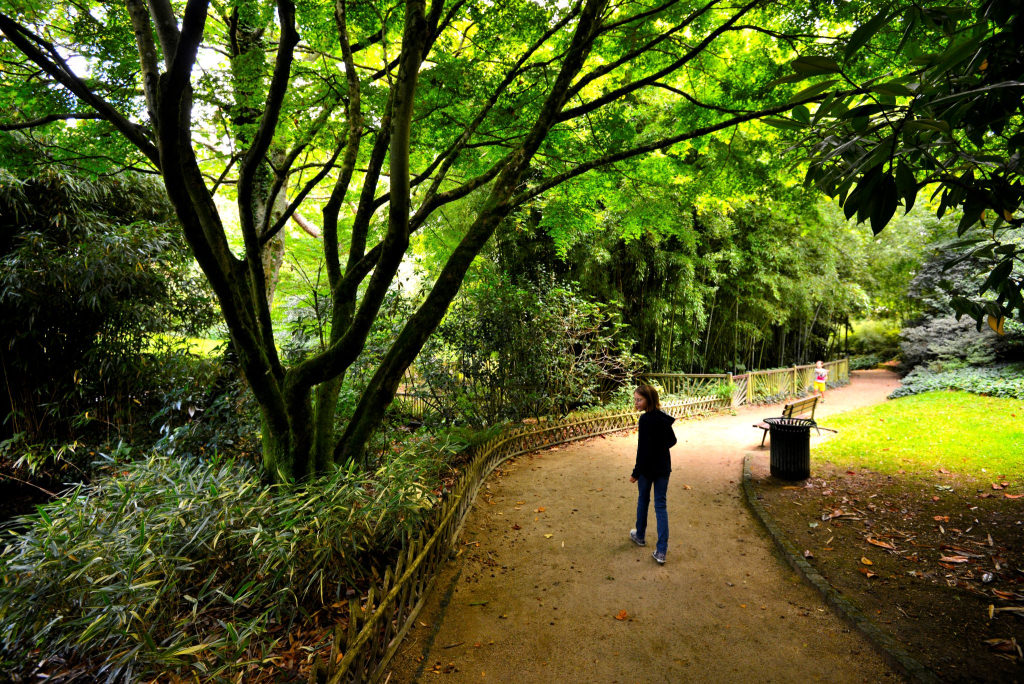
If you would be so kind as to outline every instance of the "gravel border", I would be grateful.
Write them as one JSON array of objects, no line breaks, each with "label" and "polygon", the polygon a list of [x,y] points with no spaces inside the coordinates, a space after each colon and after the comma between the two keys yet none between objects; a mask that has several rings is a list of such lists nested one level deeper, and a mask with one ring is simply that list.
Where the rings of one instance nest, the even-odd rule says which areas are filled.
[{"label": "gravel border", "polygon": [[757,498],[752,481],[750,462],[755,453],[748,452],[744,457],[742,479],[743,499],[754,515],[769,533],[785,560],[814,587],[819,591],[829,606],[864,635],[877,651],[895,667],[913,681],[931,684],[942,681],[933,672],[909,655],[892,636],[878,628],[865,614],[846,599],[805,559],[799,551],[783,533],[773,518],[764,508]]}]

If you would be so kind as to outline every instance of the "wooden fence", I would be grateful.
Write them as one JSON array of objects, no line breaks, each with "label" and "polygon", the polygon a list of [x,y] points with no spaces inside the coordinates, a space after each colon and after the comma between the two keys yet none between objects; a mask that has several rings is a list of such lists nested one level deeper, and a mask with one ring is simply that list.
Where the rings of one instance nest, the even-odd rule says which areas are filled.
[{"label": "wooden fence", "polygon": [[[365,598],[350,600],[348,628],[336,627],[331,651],[327,658],[319,660],[310,676],[309,682],[377,682],[382,677],[390,660],[421,609],[441,565],[450,554],[452,547],[480,487],[488,475],[507,459],[554,445],[631,428],[636,425],[639,413],[614,411],[578,416],[510,429],[489,441],[476,447],[467,467],[456,484],[451,495],[440,505],[429,535],[425,532],[405,540],[401,554],[393,568],[388,568],[380,585],[371,588]],[[729,400],[707,396],[664,404],[661,409],[677,418],[729,407]]]},{"label": "wooden fence", "polygon": [[[815,365],[802,365],[787,368],[753,371],[741,375],[719,374],[654,373],[642,375],[642,381],[660,384],[666,394],[688,394],[699,392],[710,395],[719,392],[718,387],[726,383],[732,387],[732,406],[762,403],[772,403],[791,397],[803,396],[811,391]],[[833,384],[845,384],[849,382],[849,359],[844,358],[822,364],[829,369],[829,382]]]}]

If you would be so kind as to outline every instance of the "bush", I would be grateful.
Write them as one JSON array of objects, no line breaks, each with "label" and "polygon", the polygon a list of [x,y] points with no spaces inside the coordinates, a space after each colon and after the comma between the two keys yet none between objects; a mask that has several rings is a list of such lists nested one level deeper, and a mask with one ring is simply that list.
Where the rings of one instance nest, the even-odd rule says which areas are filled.
[{"label": "bush", "polygon": [[402,453],[373,475],[341,471],[301,486],[263,485],[255,467],[227,459],[174,459],[156,455],[127,465],[112,463],[113,475],[92,485],[79,485],[34,515],[18,519],[0,559],[0,668],[28,678],[33,667],[48,671],[81,669],[108,681],[146,679],[164,671],[189,671],[208,679],[237,673],[266,655],[297,616],[337,601],[354,585],[391,559],[387,551],[405,531],[421,529],[436,498],[430,487],[442,471],[437,462],[442,449],[430,454]]},{"label": "bush", "polygon": [[628,352],[633,342],[622,338],[623,325],[614,309],[581,297],[572,288],[528,283],[518,287],[501,276],[477,284],[470,292],[456,300],[445,319],[416,361],[417,378],[425,384],[437,411],[448,421],[459,421],[474,425],[489,425],[502,421],[561,414],[603,401],[638,370],[640,358]]},{"label": "bush", "polygon": [[893,398],[912,395],[935,390],[956,389],[982,395],[1007,398],[1024,399],[1024,364],[1001,364],[983,368],[969,367],[956,364],[949,365],[935,364],[931,367],[920,365],[903,378],[902,385],[889,396]]},{"label": "bush", "polygon": [[849,340],[850,349],[854,354],[879,356],[883,360],[891,359],[898,354],[900,329],[897,323],[885,320],[865,320],[865,321],[854,322]]},{"label": "bush", "polygon": [[17,178],[0,167],[0,320],[5,321],[0,353],[5,387],[0,391],[1,439],[23,431],[28,441],[77,436],[88,428],[116,432],[119,426],[138,421],[138,414],[145,414],[165,358],[176,353],[157,333],[193,335],[212,324],[216,312],[204,280],[200,277],[180,230],[175,229],[173,210],[156,180],[125,172],[112,178],[90,178],[50,165],[32,177]]},{"label": "bush", "polygon": [[875,368],[883,361],[878,355],[872,354],[866,354],[850,357],[850,370],[862,370]]},{"label": "bush", "polygon": [[999,360],[1008,360],[1017,355],[1022,339],[1020,332],[1011,325],[1006,336],[1000,337],[987,327],[978,331],[974,322],[966,318],[958,321],[951,315],[924,319],[917,324],[906,326],[901,333],[900,349],[904,365],[909,368],[932,362],[950,363],[961,362],[966,365],[983,366]]}]

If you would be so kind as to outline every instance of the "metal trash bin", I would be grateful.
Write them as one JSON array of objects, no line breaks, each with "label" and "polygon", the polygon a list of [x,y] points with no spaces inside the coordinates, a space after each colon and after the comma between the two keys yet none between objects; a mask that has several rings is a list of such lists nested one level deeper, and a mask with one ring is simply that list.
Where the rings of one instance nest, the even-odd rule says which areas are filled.
[{"label": "metal trash bin", "polygon": [[809,439],[810,429],[816,425],[815,420],[799,418],[772,417],[763,419],[769,425],[770,437],[770,471],[773,476],[786,480],[806,480],[810,474],[810,460]]}]

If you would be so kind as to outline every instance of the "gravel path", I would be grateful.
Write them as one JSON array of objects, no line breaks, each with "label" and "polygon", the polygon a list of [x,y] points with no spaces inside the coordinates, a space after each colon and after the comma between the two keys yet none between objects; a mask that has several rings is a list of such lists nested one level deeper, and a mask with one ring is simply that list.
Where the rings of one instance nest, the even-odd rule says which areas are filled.
[{"label": "gravel path", "polygon": [[[751,423],[780,410],[746,406],[736,414],[677,423],[668,504],[671,531],[667,564],[659,567],[652,558],[655,516],[650,512],[648,548],[638,548],[627,539],[635,511],[636,488],[627,481],[635,455],[636,431],[593,439],[508,462],[482,490],[462,532],[456,557],[443,571],[413,629],[393,661],[389,682],[563,682],[804,681],[853,682],[896,681],[900,679],[863,638],[832,613],[817,594],[775,555],[773,545],[742,503],[739,485],[744,453],[757,450],[761,433]],[[826,426],[828,414],[882,401],[898,383],[887,371],[855,372],[852,385],[829,392],[816,417]]]}]

